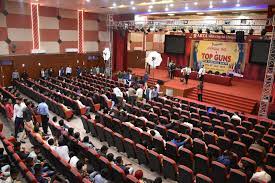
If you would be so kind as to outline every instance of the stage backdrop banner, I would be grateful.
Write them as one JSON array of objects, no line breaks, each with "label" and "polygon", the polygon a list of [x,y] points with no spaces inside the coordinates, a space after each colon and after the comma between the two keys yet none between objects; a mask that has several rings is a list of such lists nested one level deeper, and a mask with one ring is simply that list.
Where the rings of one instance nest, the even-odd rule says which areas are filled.
[{"label": "stage backdrop banner", "polygon": [[192,53],[193,59],[193,68],[198,69],[202,66],[203,64],[206,70],[207,71],[211,71],[214,73],[218,71],[220,74],[224,73],[228,74],[231,73],[237,76],[242,76],[243,71],[245,62],[244,58],[245,58],[244,52],[245,48],[245,43],[227,42],[209,41],[205,41],[199,40],[201,41],[193,41],[193,55]]}]

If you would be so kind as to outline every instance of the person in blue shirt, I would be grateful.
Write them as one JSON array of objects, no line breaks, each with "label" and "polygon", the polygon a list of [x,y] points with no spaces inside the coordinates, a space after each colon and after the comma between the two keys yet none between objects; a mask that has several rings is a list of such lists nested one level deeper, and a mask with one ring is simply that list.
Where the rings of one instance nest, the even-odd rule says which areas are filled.
[{"label": "person in blue shirt", "polygon": [[214,112],[216,112],[216,108],[214,107],[210,107],[207,109],[207,113],[209,116],[209,113]]},{"label": "person in blue shirt", "polygon": [[175,144],[178,148],[185,145],[188,141],[190,138],[191,137],[186,138],[183,142],[180,137],[181,136],[176,136],[175,139],[174,138],[171,142]]},{"label": "person in blue shirt", "polygon": [[41,114],[42,126],[44,134],[47,134],[48,130],[49,113],[48,105],[45,102],[45,100],[41,100],[43,101],[38,105],[37,110],[37,112],[40,116]]}]

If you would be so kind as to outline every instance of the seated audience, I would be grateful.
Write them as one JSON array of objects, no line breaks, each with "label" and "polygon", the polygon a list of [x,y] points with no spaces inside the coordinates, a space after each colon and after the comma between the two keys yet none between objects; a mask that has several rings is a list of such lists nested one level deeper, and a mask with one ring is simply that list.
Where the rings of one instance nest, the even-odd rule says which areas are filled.
[{"label": "seated audience", "polygon": [[107,169],[102,169],[99,174],[99,172],[95,172],[91,173],[89,177],[91,178],[89,179],[95,183],[108,183],[109,181],[107,179],[109,175],[109,170]]},{"label": "seated audience", "polygon": [[102,156],[106,158],[107,158],[108,147],[105,145],[103,145],[99,151],[98,149],[98,153]]},{"label": "seated audience", "polygon": [[263,165],[260,165],[259,167],[258,165],[257,172],[253,174],[250,180],[250,182],[256,181],[257,182],[270,183],[272,181],[271,177],[265,170]]},{"label": "seated audience", "polygon": [[73,153],[75,152],[70,152],[69,156],[70,156],[69,164],[74,167],[76,168],[77,163],[79,160],[79,158]]},{"label": "seated audience", "polygon": [[186,138],[183,142],[180,136],[176,136],[175,139],[174,138],[171,142],[175,144],[178,148],[185,145],[191,138],[190,137]]},{"label": "seated audience", "polygon": [[82,141],[83,144],[90,148],[94,148],[95,147],[92,143],[91,141],[90,143],[89,136],[85,136]]},{"label": "seated audience", "polygon": [[123,164],[123,160],[121,156],[120,156],[116,157],[116,158],[115,162],[117,166],[119,166],[123,171],[124,169],[124,171],[126,175],[129,174],[133,174],[134,169],[132,167],[128,167],[132,164]]}]

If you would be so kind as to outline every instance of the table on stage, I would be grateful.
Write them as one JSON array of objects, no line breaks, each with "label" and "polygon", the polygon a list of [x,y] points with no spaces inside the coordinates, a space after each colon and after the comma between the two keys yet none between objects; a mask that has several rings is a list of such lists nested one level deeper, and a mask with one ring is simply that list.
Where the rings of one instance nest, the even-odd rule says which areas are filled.
[{"label": "table on stage", "polygon": [[[225,76],[212,74],[205,74],[204,77],[204,82],[212,83],[221,85],[230,86],[232,85],[232,77]],[[190,79],[194,80],[198,80],[198,76],[197,72],[192,71],[192,73],[190,75]],[[176,74],[174,74],[178,77],[182,76],[181,72],[179,71],[181,70],[176,70]]]}]

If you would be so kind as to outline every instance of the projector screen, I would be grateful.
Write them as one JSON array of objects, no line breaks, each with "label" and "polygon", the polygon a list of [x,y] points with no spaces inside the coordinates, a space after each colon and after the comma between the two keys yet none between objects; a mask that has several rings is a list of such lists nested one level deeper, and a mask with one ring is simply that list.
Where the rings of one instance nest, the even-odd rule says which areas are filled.
[{"label": "projector screen", "polygon": [[252,40],[251,48],[250,53],[250,63],[265,64],[267,63],[269,51],[270,44],[270,40]]},{"label": "projector screen", "polygon": [[166,53],[183,54],[185,53],[185,36],[173,35],[165,35],[165,51]]}]

